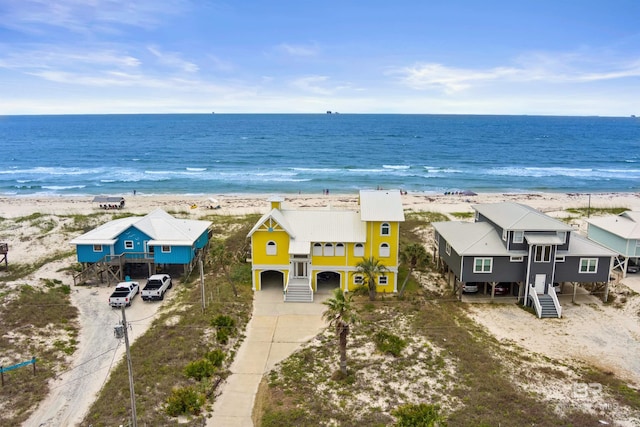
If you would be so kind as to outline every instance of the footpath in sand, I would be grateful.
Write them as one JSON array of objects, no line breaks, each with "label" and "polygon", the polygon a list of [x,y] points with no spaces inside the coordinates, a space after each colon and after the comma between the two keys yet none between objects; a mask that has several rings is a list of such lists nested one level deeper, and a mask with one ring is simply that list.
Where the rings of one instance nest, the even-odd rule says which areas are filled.
[{"label": "footpath in sand", "polygon": [[282,361],[325,328],[326,324],[322,319],[322,313],[327,308],[321,303],[330,296],[330,292],[322,290],[314,294],[314,303],[283,303],[282,289],[265,289],[254,293],[253,315],[247,326],[246,336],[230,368],[231,374],[223,385],[221,395],[217,397],[213,407],[213,413],[207,424],[208,427],[253,427],[252,412],[257,391],[264,374],[270,371],[278,362]]}]

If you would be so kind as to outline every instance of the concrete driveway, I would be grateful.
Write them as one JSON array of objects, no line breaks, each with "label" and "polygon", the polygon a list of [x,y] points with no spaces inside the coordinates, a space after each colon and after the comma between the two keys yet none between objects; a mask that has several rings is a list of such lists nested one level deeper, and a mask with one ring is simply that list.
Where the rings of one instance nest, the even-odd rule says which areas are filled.
[{"label": "concrete driveway", "polygon": [[314,337],[327,326],[321,316],[326,307],[321,303],[332,295],[330,289],[321,289],[315,294],[313,303],[284,303],[282,289],[272,288],[255,292],[252,318],[247,325],[246,336],[230,368],[231,374],[222,386],[222,392],[213,405],[213,414],[207,423],[207,427],[248,427],[253,425],[251,416],[258,387],[263,375],[271,370],[278,363],[297,350],[301,345]]}]

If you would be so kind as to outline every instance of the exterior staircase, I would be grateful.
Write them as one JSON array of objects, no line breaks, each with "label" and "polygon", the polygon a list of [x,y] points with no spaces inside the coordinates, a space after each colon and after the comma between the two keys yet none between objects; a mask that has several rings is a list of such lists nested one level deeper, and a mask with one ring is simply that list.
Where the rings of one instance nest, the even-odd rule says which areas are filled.
[{"label": "exterior staircase", "polygon": [[284,296],[284,302],[313,302],[313,292],[311,288],[309,280],[305,279],[291,279],[288,284],[285,291]]},{"label": "exterior staircase", "polygon": [[544,318],[558,318],[560,317],[557,309],[552,297],[547,294],[538,294],[538,298],[540,303],[541,308],[541,312],[539,317]]}]

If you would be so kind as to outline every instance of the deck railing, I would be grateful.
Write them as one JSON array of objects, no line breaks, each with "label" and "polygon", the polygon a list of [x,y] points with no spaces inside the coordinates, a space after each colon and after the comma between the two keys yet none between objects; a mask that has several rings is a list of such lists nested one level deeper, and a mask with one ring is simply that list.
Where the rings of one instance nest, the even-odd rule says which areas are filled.
[{"label": "deck railing", "polygon": [[536,290],[534,285],[530,284],[529,285],[529,293],[528,291],[529,297],[533,302],[538,318],[541,318],[542,314],[542,309]]}]

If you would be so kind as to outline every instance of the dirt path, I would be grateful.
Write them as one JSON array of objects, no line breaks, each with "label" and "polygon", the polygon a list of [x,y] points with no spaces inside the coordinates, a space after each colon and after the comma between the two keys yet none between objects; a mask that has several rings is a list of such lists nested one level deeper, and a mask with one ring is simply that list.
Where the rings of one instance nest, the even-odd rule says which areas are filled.
[{"label": "dirt path", "polygon": [[563,319],[539,319],[514,305],[485,305],[471,306],[470,313],[475,320],[486,327],[497,339],[512,342],[531,351],[542,354],[556,360],[577,360],[599,368],[606,372],[611,372],[635,385],[640,385],[640,360],[637,356],[640,352],[640,321],[638,315],[640,308],[640,295],[630,296],[621,308],[604,304],[596,297],[582,294],[577,297],[576,304],[572,303],[570,295],[559,296],[563,310]]},{"label": "dirt path", "polygon": [[[68,368],[50,383],[51,391],[47,397],[24,424],[26,426],[70,426],[79,425],[105,382],[112,368],[123,359],[125,349],[124,340],[117,340],[114,335],[114,326],[121,321],[121,311],[110,307],[107,302],[112,288],[105,285],[98,287],[72,287],[71,302],[78,308],[80,328],[77,351],[72,355]],[[132,343],[147,330],[162,303],[145,303],[137,296],[130,307],[126,309],[127,322],[131,324],[129,336]],[[36,274],[42,276],[42,270]],[[50,273],[44,277],[53,277]],[[51,269],[51,265],[43,267]]]}]

